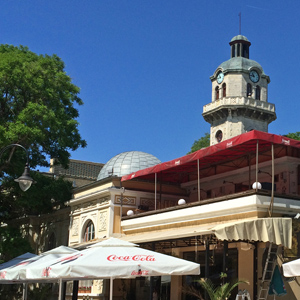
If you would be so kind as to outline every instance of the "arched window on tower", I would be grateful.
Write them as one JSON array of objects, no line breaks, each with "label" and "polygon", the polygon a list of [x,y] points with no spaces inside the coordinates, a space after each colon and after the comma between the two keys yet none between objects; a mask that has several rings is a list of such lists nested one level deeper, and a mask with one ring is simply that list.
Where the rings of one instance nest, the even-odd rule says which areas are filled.
[{"label": "arched window on tower", "polygon": [[240,54],[240,44],[237,44],[237,55],[239,58]]},{"label": "arched window on tower", "polygon": [[230,47],[232,47],[231,50],[232,51],[231,56],[232,58],[235,57],[235,44],[234,44]]},{"label": "arched window on tower", "polygon": [[245,44],[243,46],[243,57],[248,58],[249,58],[249,46]]},{"label": "arched window on tower", "polygon": [[260,98],[261,90],[259,86],[256,86],[255,97],[256,100],[260,100]]},{"label": "arched window on tower", "polygon": [[226,97],[226,83],[223,83],[222,87],[223,91],[223,97]]},{"label": "arched window on tower", "polygon": [[215,98],[216,100],[219,99],[219,89],[218,85],[215,89]]},{"label": "arched window on tower", "polygon": [[252,93],[252,85],[249,83],[247,83],[247,97],[251,97]]},{"label": "arched window on tower", "polygon": [[221,130],[218,130],[215,136],[218,143],[220,143],[221,142],[223,138],[223,134]]},{"label": "arched window on tower", "polygon": [[94,225],[92,221],[89,221],[85,228],[84,233],[83,241],[86,242],[94,239],[95,237],[95,229]]}]

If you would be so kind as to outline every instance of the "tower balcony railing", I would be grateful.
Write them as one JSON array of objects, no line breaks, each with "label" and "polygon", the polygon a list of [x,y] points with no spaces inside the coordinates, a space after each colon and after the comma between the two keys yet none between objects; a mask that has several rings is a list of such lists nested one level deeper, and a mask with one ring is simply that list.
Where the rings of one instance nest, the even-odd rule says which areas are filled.
[{"label": "tower balcony railing", "polygon": [[215,109],[222,106],[246,106],[260,109],[274,113],[275,113],[275,105],[271,103],[263,101],[257,100],[247,97],[225,97],[216,100],[208,104],[203,107],[203,113],[206,113]]}]

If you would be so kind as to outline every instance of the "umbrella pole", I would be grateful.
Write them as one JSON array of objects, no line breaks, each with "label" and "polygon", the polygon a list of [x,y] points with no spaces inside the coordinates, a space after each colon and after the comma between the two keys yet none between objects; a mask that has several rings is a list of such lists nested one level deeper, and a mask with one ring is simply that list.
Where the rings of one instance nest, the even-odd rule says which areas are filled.
[{"label": "umbrella pole", "polygon": [[23,283],[23,300],[27,300],[27,285],[28,287],[27,283]]},{"label": "umbrella pole", "polygon": [[59,295],[58,300],[62,300],[62,288],[63,284],[62,283],[62,279],[59,279]]},{"label": "umbrella pole", "polygon": [[113,277],[111,277],[110,280],[110,292],[109,299],[112,300],[113,300]]}]

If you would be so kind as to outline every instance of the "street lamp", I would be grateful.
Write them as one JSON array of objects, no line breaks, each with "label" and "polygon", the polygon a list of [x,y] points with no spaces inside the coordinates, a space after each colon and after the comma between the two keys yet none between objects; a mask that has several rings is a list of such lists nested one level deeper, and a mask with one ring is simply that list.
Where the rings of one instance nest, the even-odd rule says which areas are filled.
[{"label": "street lamp", "polygon": [[22,191],[27,191],[30,187],[35,181],[30,177],[29,172],[30,171],[29,164],[29,159],[28,152],[22,145],[16,144],[12,144],[5,147],[0,150],[0,159],[2,155],[7,149],[14,147],[19,147],[23,149],[26,152],[27,160],[23,174],[18,178],[14,180],[17,182],[18,182],[20,187]]}]

